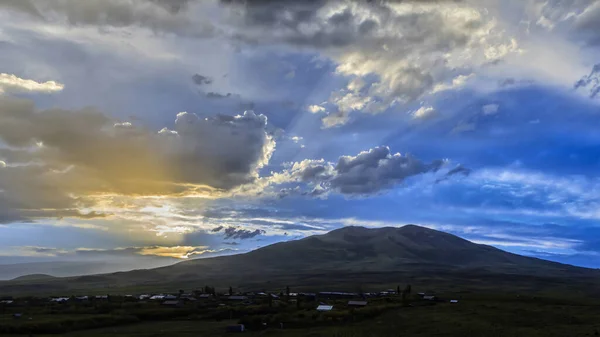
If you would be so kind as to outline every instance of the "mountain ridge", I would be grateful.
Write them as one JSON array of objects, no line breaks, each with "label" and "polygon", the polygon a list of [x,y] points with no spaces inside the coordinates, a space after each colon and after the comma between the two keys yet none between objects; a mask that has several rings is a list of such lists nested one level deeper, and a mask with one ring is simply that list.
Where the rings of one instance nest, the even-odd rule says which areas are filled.
[{"label": "mountain ridge", "polygon": [[164,267],[82,277],[60,278],[55,280],[23,282],[0,282],[0,291],[38,291],[34,285],[48,287],[56,291],[73,287],[79,289],[131,287],[186,287],[210,284],[231,284],[241,287],[250,287],[280,286],[288,284],[299,286],[358,283],[370,284],[391,282],[400,279],[412,279],[421,282],[444,282],[481,285],[482,280],[487,280],[485,286],[503,283],[508,287],[516,286],[516,279],[524,286],[534,286],[539,288],[540,284],[560,284],[564,282],[600,281],[600,271],[572,266],[506,252],[491,246],[477,244],[451,234],[415,225],[402,227],[363,228],[351,226],[297,240],[276,243],[247,253],[191,260]]}]

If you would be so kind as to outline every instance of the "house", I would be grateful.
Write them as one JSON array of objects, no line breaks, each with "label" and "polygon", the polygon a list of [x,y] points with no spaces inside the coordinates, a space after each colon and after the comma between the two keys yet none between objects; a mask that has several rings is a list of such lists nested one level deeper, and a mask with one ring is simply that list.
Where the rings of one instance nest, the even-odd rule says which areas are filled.
[{"label": "house", "polygon": [[201,294],[197,297],[200,299],[207,299],[212,297],[212,295],[210,294]]},{"label": "house", "polygon": [[174,295],[165,295],[164,298],[164,300],[176,300],[178,297]]},{"label": "house", "polygon": [[151,300],[161,300],[165,299],[165,295],[161,295],[163,294],[159,295],[154,295],[149,298]]},{"label": "house", "polygon": [[12,304],[15,302],[12,300],[2,300],[1,302],[0,300],[0,304],[4,304],[9,305],[7,304]]},{"label": "house", "polygon": [[108,300],[108,295],[99,295],[94,297],[96,298],[94,299],[99,300]]},{"label": "house", "polygon": [[331,305],[320,305],[315,309],[318,311],[331,311],[333,308],[333,306]]},{"label": "house", "polygon": [[423,298],[424,300],[435,301],[437,300],[437,297],[432,295],[427,295],[423,296]]},{"label": "house", "polygon": [[194,297],[190,296],[188,297],[181,297],[180,299],[187,302],[195,302],[198,300]]},{"label": "house", "polygon": [[150,299],[151,296],[146,294],[141,295],[139,296],[139,300],[145,300]]},{"label": "house", "polygon": [[229,332],[233,333],[238,332],[244,332],[245,330],[245,326],[242,324],[236,324],[238,325],[233,325],[227,326],[226,331]]},{"label": "house", "polygon": [[349,301],[348,304],[348,306],[353,307],[363,307],[367,306],[368,301]]},{"label": "house", "polygon": [[164,306],[173,307],[182,307],[183,305],[184,304],[180,301],[176,300],[167,300],[169,301],[165,301],[161,304]]},{"label": "house", "polygon": [[81,301],[86,301],[90,298],[87,296],[79,296],[81,297],[76,297],[76,300]]},{"label": "house", "polygon": [[450,300],[450,303],[458,303],[458,300]]},{"label": "house", "polygon": [[50,302],[63,303],[68,301],[70,299],[66,297],[61,297],[59,298],[54,298],[50,299]]},{"label": "house", "polygon": [[227,299],[233,301],[244,301],[248,300],[248,297],[246,296],[235,295],[231,296],[228,296]]},{"label": "house", "polygon": [[13,313],[13,318],[16,319],[20,319],[22,316],[22,314],[20,313],[15,313],[14,315]]},{"label": "house", "polygon": [[331,298],[350,298],[358,296],[359,295],[355,293],[337,292],[321,292],[317,294],[320,296],[318,297]]}]

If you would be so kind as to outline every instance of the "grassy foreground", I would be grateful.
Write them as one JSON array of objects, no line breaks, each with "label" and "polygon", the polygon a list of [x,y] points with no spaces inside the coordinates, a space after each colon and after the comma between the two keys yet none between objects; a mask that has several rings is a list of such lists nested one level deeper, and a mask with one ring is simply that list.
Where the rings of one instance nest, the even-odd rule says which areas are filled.
[{"label": "grassy foreground", "polygon": [[[434,305],[421,305],[415,301],[412,306],[392,305],[386,303],[386,310],[378,310],[375,315],[360,316],[356,319],[348,319],[347,310],[343,308],[325,315],[314,315],[314,310],[307,308],[299,309],[282,307],[269,314],[259,313],[250,311],[241,318],[229,319],[212,319],[207,316],[190,315],[145,321],[132,322],[110,327],[75,331],[53,336],[69,336],[73,337],[94,336],[134,336],[138,337],[163,336],[227,336],[233,334],[225,332],[225,327],[243,320],[250,321],[254,318],[270,322],[267,329],[255,328],[242,334],[248,336],[309,336],[313,337],[326,336],[352,337],[375,336],[504,336],[600,336],[600,305],[593,300],[545,297],[530,297],[514,295],[494,295],[468,294],[460,296],[459,304],[441,303]],[[279,320],[287,322],[280,329]],[[0,323],[6,323],[6,315]],[[374,303],[374,308],[382,304]]]}]

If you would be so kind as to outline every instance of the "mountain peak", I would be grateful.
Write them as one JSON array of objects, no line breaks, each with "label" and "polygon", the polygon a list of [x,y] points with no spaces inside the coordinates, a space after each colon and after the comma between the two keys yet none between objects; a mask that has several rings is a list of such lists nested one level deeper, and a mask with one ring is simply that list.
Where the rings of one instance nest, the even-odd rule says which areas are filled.
[{"label": "mountain peak", "polygon": [[354,235],[363,233],[366,234],[388,234],[396,232],[401,233],[434,233],[447,234],[442,232],[425,227],[412,224],[402,225],[404,226],[395,227],[391,226],[383,227],[375,227],[353,226],[347,226],[336,229],[323,235],[348,234],[354,234]]}]

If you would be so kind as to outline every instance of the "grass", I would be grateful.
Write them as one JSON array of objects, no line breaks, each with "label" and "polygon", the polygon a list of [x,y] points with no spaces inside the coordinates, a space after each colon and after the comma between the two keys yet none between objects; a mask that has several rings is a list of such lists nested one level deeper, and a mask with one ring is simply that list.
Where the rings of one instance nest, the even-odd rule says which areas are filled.
[{"label": "grass", "polygon": [[[414,306],[405,307],[385,300],[371,301],[369,309],[377,312],[375,316],[347,316],[350,311],[338,302],[334,313],[315,316],[315,310],[308,308],[299,310],[289,307],[276,308],[265,314],[260,308],[249,309],[243,319],[254,316],[270,323],[267,330],[245,332],[245,336],[299,336],[321,337],[414,336],[534,336],[552,337],[557,336],[600,336],[600,306],[593,300],[585,298],[571,298],[568,293],[551,296],[529,296],[513,294],[502,294],[454,293],[444,297],[460,299],[458,304],[442,303],[424,306],[425,302],[413,301]],[[225,331],[226,326],[237,323],[240,319],[215,320],[206,315],[192,314],[185,316],[177,316],[161,318],[123,325],[82,330],[56,335],[75,337],[91,336],[142,337],[165,336],[229,336]],[[75,315],[35,315],[36,323],[69,319],[73,320]],[[0,325],[9,324],[9,314],[5,314],[0,320]],[[95,315],[81,314],[76,319],[91,320]],[[279,320],[284,321],[284,329],[279,329]]]}]

